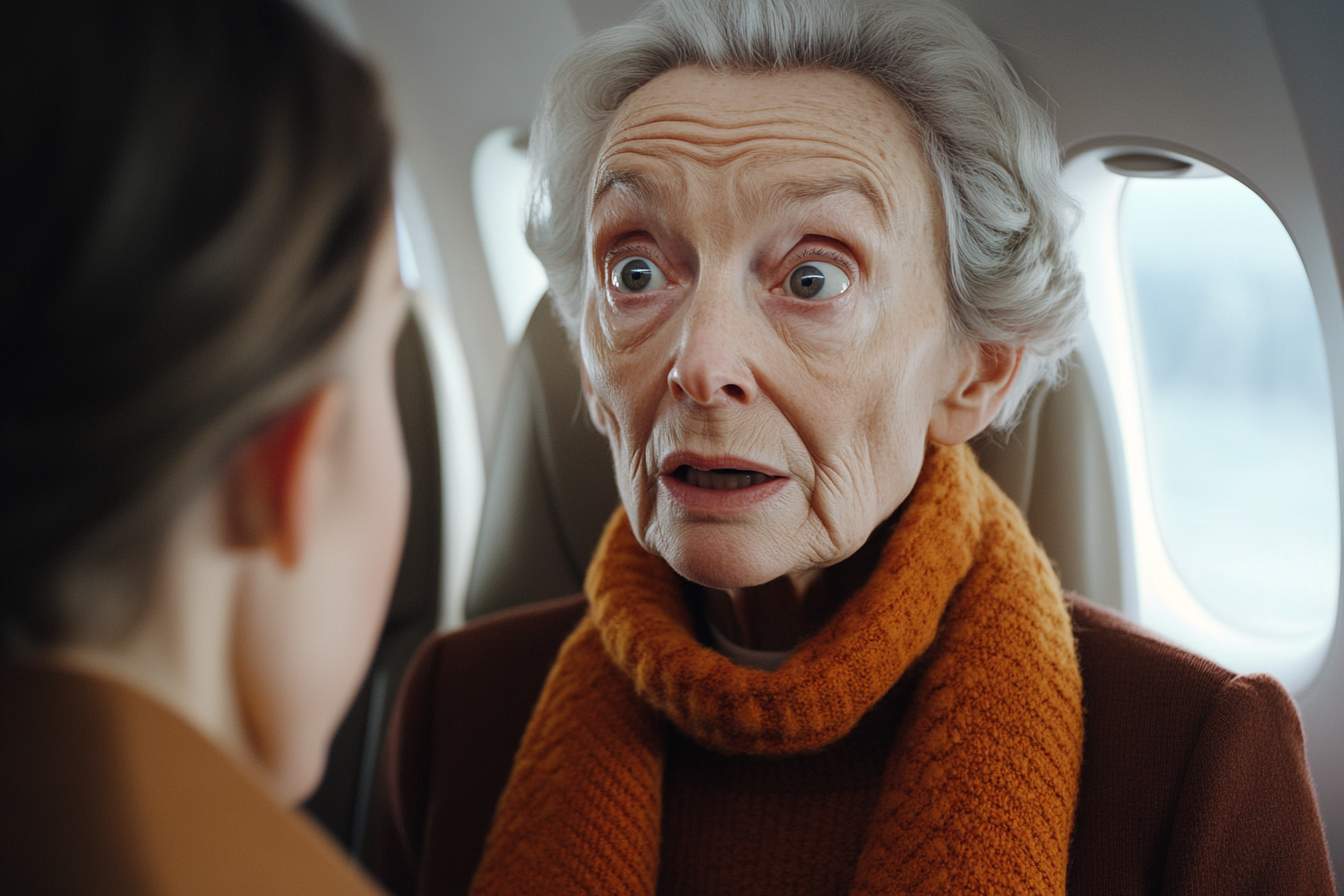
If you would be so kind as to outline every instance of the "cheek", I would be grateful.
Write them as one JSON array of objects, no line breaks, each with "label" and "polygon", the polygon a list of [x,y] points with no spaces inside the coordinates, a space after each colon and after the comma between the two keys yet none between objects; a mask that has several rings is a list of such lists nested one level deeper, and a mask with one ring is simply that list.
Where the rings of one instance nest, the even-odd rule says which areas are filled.
[{"label": "cheek", "polygon": [[835,539],[846,544],[865,539],[873,527],[890,515],[908,494],[922,465],[937,385],[942,379],[942,341],[928,328],[893,321],[874,327],[841,358],[823,365],[815,364],[794,376],[795,387],[774,389],[786,417],[793,422],[815,469],[815,483],[811,498],[813,508]]},{"label": "cheek", "polygon": [[333,684],[345,678],[347,692],[332,695],[339,704],[347,701],[361,678],[379,634],[391,595],[404,541],[410,488],[408,468],[392,384],[388,381],[366,405],[367,412],[351,418],[351,434],[354,447],[350,460],[349,505],[341,515],[344,530],[331,539],[332,545],[340,545],[345,557],[331,556],[331,570],[344,569],[345,582],[331,581],[329,594],[340,597],[342,606],[329,605],[327,611],[334,616],[333,640],[345,648],[338,657],[333,650],[329,660]]},{"label": "cheek", "polygon": [[646,455],[652,436],[660,403],[666,391],[666,374],[659,351],[648,339],[623,351],[613,347],[593,321],[591,312],[587,317],[582,346],[582,352],[590,386],[589,408],[604,431],[612,452],[619,487],[624,503],[633,515],[645,502],[652,471],[648,468]]},{"label": "cheek", "polygon": [[[361,437],[366,443],[358,461],[360,485],[353,489],[362,494],[363,513],[356,511],[357,518],[362,517],[371,548],[367,560],[371,585],[383,584],[383,588],[372,588],[374,593],[389,596],[404,537],[410,490],[409,470],[393,385],[389,378],[380,390],[368,419],[358,424]],[[373,601],[379,608],[386,601]]]},{"label": "cheek", "polygon": [[862,422],[875,465],[879,467],[880,491],[892,510],[907,496],[923,464],[929,428],[945,383],[949,354],[941,327],[931,327],[923,331],[913,330],[903,337],[891,339],[892,352],[884,367],[884,381],[871,383],[872,394],[883,396],[883,400],[871,407]]},{"label": "cheek", "polygon": [[382,628],[401,551],[409,493],[406,460],[389,383],[386,396],[358,396],[346,421],[342,447],[334,454],[327,499],[316,508],[313,527],[294,578],[259,591],[241,610],[235,645],[240,690],[259,757],[287,793],[300,800],[320,777],[328,743],[365,673]]}]

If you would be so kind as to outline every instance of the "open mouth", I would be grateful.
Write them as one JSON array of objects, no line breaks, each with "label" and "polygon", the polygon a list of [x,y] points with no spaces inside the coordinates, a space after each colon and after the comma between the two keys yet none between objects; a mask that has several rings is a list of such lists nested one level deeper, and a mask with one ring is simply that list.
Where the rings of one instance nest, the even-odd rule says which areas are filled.
[{"label": "open mouth", "polygon": [[681,465],[674,471],[673,476],[693,487],[716,490],[730,490],[741,489],[761,484],[775,478],[759,471],[724,468],[702,470],[689,465]]}]

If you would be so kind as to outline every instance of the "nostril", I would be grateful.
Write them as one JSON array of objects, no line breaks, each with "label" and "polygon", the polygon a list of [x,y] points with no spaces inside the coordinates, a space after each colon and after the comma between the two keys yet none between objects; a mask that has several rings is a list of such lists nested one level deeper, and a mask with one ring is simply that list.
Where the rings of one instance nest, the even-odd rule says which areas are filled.
[{"label": "nostril", "polygon": [[673,396],[679,399],[689,397],[688,391],[682,383],[680,375],[678,370],[673,369],[668,377],[668,386]]},{"label": "nostril", "polygon": [[754,393],[753,384],[749,377],[745,378],[740,374],[726,373],[714,365],[688,364],[683,361],[669,371],[667,382],[671,394],[679,400],[688,399],[698,404],[705,405],[724,403],[745,404],[751,401]]}]

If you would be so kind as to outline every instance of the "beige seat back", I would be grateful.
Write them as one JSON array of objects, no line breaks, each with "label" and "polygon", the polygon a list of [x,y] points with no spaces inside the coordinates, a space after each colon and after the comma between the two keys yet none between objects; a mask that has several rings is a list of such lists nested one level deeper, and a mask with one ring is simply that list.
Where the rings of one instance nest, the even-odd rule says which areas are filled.
[{"label": "beige seat back", "polygon": [[587,564],[605,523],[620,502],[607,443],[592,427],[582,400],[579,375],[566,336],[555,315],[548,294],[539,304],[524,334],[509,375],[487,481],[483,513],[465,607],[466,617],[580,591]]}]

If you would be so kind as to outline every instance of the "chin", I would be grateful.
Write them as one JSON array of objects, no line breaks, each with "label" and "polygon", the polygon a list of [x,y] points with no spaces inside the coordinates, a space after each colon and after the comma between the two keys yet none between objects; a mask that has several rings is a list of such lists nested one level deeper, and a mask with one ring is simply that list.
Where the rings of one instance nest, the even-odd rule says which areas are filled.
[{"label": "chin", "polygon": [[726,527],[684,524],[662,537],[655,535],[649,539],[650,549],[661,557],[683,578],[705,587],[723,590],[761,585],[808,565],[798,557],[787,558],[781,555],[780,546],[789,543],[781,536],[771,536],[764,533],[735,531]]},{"label": "chin", "polygon": [[265,770],[270,791],[278,801],[287,806],[297,806],[310,797],[320,785],[325,769],[328,751],[319,744],[308,749],[297,749],[295,744],[286,755],[278,756],[273,764]]},{"label": "chin", "polygon": [[282,801],[287,805],[298,806],[314,794],[321,782],[325,771],[325,755],[320,759],[311,763],[294,776],[293,785],[288,794]]}]

